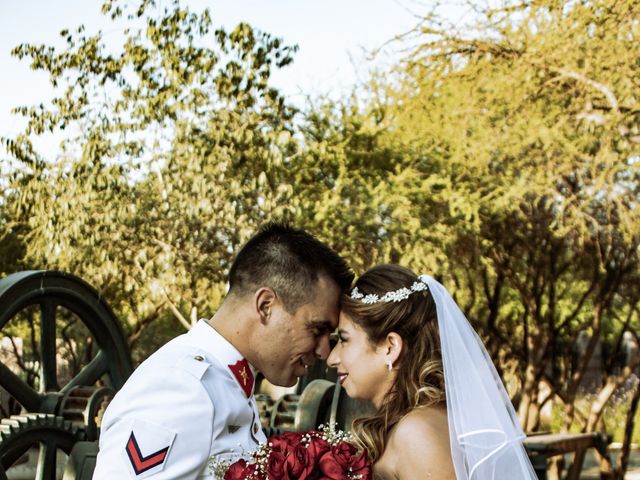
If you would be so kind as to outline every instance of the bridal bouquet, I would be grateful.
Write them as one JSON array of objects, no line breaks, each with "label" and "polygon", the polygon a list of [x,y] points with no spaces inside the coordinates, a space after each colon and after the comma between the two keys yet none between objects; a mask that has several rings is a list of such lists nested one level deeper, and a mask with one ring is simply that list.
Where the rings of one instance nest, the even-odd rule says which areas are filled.
[{"label": "bridal bouquet", "polygon": [[249,461],[242,459],[228,466],[224,475],[224,480],[358,480],[372,480],[372,466],[365,451],[358,452],[349,435],[337,430],[320,426],[319,429],[306,432],[288,432],[270,437],[266,444],[260,445]]}]

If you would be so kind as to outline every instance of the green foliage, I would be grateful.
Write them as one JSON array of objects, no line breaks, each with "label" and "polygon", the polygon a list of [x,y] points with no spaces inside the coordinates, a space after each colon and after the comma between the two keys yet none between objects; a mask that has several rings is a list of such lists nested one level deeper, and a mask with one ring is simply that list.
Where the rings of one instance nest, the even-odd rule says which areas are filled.
[{"label": "green foliage", "polygon": [[[627,419],[627,415],[633,394],[629,391],[624,392],[622,391],[616,393],[604,409],[601,422],[598,426],[598,430],[610,435],[612,442],[622,443],[624,439],[625,427]],[[555,405],[552,410],[549,422],[541,425],[541,429],[555,432],[564,430],[566,421],[565,414],[565,410],[559,405]],[[576,407],[586,415],[595,399],[592,395],[580,395],[576,400]],[[640,429],[635,428],[630,442],[636,445],[640,444]],[[580,433],[581,429],[580,425],[574,423],[569,431],[576,433]],[[640,423],[640,412],[636,412],[634,422],[637,427]]]},{"label": "green foliage", "polygon": [[[20,194],[11,205],[16,224],[28,230],[24,263],[32,268],[53,268],[74,272],[99,288],[127,324],[132,342],[137,342],[145,326],[159,318],[176,319],[187,329],[194,317],[211,315],[221,300],[230,255],[264,219],[292,217],[287,201],[293,191],[282,183],[290,177],[290,166],[285,159],[294,149],[291,121],[294,111],[268,82],[272,70],[289,64],[294,48],[281,45],[281,41],[241,23],[231,33],[214,27],[208,11],[193,14],[176,1],[163,9],[148,1],[133,6],[122,2],[106,2],[102,12],[126,26],[124,42],[119,48],[107,47],[104,34],[87,35],[82,27],[61,33],[67,44],[62,52],[47,46],[19,45],[12,53],[30,61],[32,68],[46,71],[62,93],[49,104],[15,109],[29,120],[23,135],[5,141],[6,148],[21,163],[12,176],[10,188]],[[71,132],[56,160],[44,159],[31,147],[30,136],[59,129]],[[164,338],[151,338],[151,348]],[[174,322],[174,333],[181,330]]]},{"label": "green foliage", "polygon": [[[536,427],[536,414],[528,421],[528,402],[536,403],[538,382],[548,382],[553,392],[572,402],[581,381],[580,367],[588,362],[591,350],[575,364],[575,342],[581,330],[589,333],[594,342],[604,339],[611,352],[617,347],[623,330],[630,328],[623,311],[637,306],[639,221],[638,214],[638,160],[640,152],[638,88],[638,6],[636,2],[544,2],[510,5],[482,13],[474,26],[443,26],[430,16],[421,28],[423,42],[416,47],[399,73],[399,87],[392,87],[387,136],[407,154],[403,167],[419,195],[406,206],[411,217],[425,221],[426,230],[441,233],[431,236],[416,228],[407,229],[407,234],[432,241],[431,247],[447,259],[439,269],[456,288],[457,298],[485,338],[500,366],[515,360],[523,388],[522,419],[529,428]],[[418,183],[423,179],[441,188],[435,192]],[[629,313],[629,320],[637,321],[637,314]],[[613,361],[604,366],[611,373]]]}]

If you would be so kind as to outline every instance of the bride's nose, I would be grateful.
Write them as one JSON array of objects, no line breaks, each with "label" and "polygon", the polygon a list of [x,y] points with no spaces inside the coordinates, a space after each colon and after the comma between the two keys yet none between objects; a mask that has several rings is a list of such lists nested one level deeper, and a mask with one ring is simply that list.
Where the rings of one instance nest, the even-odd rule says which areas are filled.
[{"label": "bride's nose", "polygon": [[337,353],[337,348],[334,346],[326,360],[327,365],[331,367],[332,368],[337,368],[337,365],[338,367],[340,361],[339,357]]}]

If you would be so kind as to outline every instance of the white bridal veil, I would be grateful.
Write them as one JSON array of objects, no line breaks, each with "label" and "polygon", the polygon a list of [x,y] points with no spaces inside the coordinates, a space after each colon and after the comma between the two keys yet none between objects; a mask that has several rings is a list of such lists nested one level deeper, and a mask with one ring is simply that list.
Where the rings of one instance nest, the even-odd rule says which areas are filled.
[{"label": "white bridal veil", "polygon": [[427,284],[436,305],[445,379],[446,397],[451,450],[457,480],[504,480],[537,479],[522,443],[525,436],[519,424],[517,416],[499,376],[482,342],[444,286],[430,276],[422,275],[419,280]]}]

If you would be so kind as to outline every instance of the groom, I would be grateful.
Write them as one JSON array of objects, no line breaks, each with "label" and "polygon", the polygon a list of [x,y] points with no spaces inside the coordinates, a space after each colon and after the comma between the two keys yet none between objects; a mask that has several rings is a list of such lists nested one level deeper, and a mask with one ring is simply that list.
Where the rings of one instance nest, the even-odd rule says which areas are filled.
[{"label": "groom", "polygon": [[277,224],[270,224],[257,233],[238,253],[229,272],[229,291],[218,311],[210,320],[201,320],[188,332],[167,343],[138,367],[107,408],[103,419],[94,479],[120,479],[129,478],[178,479],[213,478],[208,461],[224,460],[254,450],[257,444],[265,441],[253,392],[256,372],[260,371],[270,383],[282,386],[293,386],[317,358],[326,359],[330,351],[329,334],[337,327],[339,312],[339,295],[351,285],[353,275],[343,259],[327,246],[304,231]]}]

